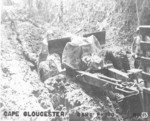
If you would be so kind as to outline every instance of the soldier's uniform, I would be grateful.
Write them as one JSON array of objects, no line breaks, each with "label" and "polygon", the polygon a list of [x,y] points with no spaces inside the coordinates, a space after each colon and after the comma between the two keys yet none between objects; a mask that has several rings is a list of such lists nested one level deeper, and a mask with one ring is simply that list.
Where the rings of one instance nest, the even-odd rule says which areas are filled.
[{"label": "soldier's uniform", "polygon": [[53,33],[51,31],[47,31],[43,36],[44,39],[43,40],[41,44],[41,50],[39,54],[38,65],[39,67],[39,65],[42,61],[46,61],[49,51],[48,53],[48,44],[49,34]]},{"label": "soldier's uniform", "polygon": [[142,55],[142,51],[140,45],[140,43],[142,39],[140,38],[143,38],[139,35],[134,39],[136,39],[135,42],[135,47],[136,45],[135,49],[135,53],[137,56],[141,56]]},{"label": "soldier's uniform", "polygon": [[139,58],[137,58],[143,54],[140,46],[140,42],[142,41],[142,37],[139,33],[139,29],[137,29],[137,35],[134,39],[133,43],[132,44],[132,53],[134,53],[134,59],[135,57],[134,66],[136,68],[141,68],[140,64],[141,65],[140,59]]}]

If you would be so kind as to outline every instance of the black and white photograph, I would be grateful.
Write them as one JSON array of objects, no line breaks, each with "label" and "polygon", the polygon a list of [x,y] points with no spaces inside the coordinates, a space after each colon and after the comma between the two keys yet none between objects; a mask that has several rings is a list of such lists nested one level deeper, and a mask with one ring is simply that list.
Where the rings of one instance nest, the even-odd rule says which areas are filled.
[{"label": "black and white photograph", "polygon": [[150,0],[0,0],[0,32],[1,34],[0,41],[0,121],[150,121]]}]

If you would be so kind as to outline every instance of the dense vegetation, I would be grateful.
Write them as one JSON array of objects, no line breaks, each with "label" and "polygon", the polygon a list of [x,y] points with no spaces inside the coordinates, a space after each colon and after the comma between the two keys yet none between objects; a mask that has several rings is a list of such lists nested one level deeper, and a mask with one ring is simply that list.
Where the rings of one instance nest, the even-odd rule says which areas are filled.
[{"label": "dense vegetation", "polygon": [[41,0],[43,1],[37,0],[33,0],[19,1],[7,0],[3,3],[8,6],[7,7],[8,9],[12,8],[10,6],[14,5],[15,8],[18,4],[21,6],[18,10],[17,7],[16,8],[16,12],[12,11],[12,17],[15,18],[13,15],[17,13],[17,18],[25,19],[29,19],[36,23],[46,22],[49,25],[47,26],[50,30],[51,27],[57,27],[62,30],[70,32],[77,34],[81,34],[87,32],[91,32],[98,31],[104,29],[106,29],[107,33],[107,37],[108,41],[115,43],[115,44],[119,42],[119,44],[130,42],[132,42],[133,35],[135,30],[139,23],[140,24],[149,24],[150,8],[150,1],[148,0],[125,0],[127,1],[121,0],[91,0],[76,0],[70,1],[64,0],[60,0],[56,2],[55,0]]}]

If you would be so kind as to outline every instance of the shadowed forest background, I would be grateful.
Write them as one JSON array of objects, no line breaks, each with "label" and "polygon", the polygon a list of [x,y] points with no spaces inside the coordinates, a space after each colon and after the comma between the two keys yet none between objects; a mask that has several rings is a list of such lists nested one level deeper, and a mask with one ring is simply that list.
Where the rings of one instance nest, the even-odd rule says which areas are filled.
[{"label": "shadowed forest background", "polygon": [[138,25],[150,24],[150,1],[148,0],[99,0],[92,0],[94,1],[88,0],[58,0],[57,2],[54,0],[15,0],[17,1],[9,0],[3,0],[3,5],[4,11],[2,11],[2,19],[3,19],[7,18],[5,12],[11,11],[11,9],[15,8],[15,10],[9,13],[11,17],[9,18],[14,19],[29,19],[33,21],[35,23],[40,23],[45,22],[49,24],[49,28],[54,26],[64,30],[67,31],[74,33],[89,32],[93,32],[102,30],[103,28],[106,29],[107,33],[107,39],[111,41],[116,41],[120,43],[125,41],[130,42],[132,41],[132,37],[133,33]]}]

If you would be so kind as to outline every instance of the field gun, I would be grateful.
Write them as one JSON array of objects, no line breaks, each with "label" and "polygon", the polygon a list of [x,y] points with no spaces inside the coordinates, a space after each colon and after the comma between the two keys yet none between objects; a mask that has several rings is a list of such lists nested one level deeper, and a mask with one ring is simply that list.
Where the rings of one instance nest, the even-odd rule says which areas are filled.
[{"label": "field gun", "polygon": [[[150,102],[149,95],[149,89],[147,88],[147,84],[145,84],[150,76],[146,73],[139,69],[132,69],[127,71],[129,72],[126,73],[116,69],[110,64],[105,65],[101,68],[98,70],[94,72],[89,72],[76,69],[67,63],[62,63],[62,65],[65,69],[65,71],[59,72],[74,77],[77,79],[77,80],[93,86],[103,90],[112,91],[115,93],[118,93],[122,95],[122,97],[117,99],[118,103],[122,106],[125,114],[126,113],[130,110],[130,116],[134,116],[134,114],[141,114],[141,112],[148,112],[149,114],[150,109],[150,105],[148,101]],[[71,41],[71,37],[66,37],[68,38],[62,38],[48,41],[48,49],[50,54],[55,53],[59,54],[62,57],[63,50],[66,44]],[[95,36],[101,44],[105,44],[105,31],[101,31],[103,32],[88,33],[90,34],[83,35],[83,37],[87,37],[91,35],[95,35]],[[142,75],[142,77],[144,81],[144,85],[142,88],[141,83],[138,79],[138,75]],[[141,43],[141,46],[144,46],[145,43]],[[121,105],[126,105],[124,104],[129,105],[129,107]],[[107,88],[107,87],[111,87],[112,88]]]}]

